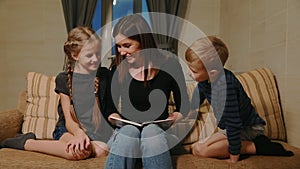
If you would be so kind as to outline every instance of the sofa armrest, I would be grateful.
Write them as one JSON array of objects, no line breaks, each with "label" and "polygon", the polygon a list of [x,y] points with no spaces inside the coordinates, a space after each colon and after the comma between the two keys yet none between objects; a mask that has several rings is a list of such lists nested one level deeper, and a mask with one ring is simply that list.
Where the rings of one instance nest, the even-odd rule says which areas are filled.
[{"label": "sofa armrest", "polygon": [[0,111],[0,141],[4,140],[6,138],[13,137],[20,131],[22,124],[23,118],[23,114],[17,109],[10,109],[8,110]]}]

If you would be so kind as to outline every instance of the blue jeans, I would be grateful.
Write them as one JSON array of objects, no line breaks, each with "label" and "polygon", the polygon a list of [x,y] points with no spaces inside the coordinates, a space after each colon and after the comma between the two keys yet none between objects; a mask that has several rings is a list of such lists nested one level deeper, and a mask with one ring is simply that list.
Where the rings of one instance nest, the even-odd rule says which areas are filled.
[{"label": "blue jeans", "polygon": [[144,169],[172,169],[172,164],[171,155],[170,155],[167,137],[167,133],[155,124],[151,124],[140,130],[134,126],[130,125],[123,126],[122,128],[116,130],[111,138],[108,142],[108,144],[110,147],[110,152],[107,159],[106,164],[106,169],[134,169],[138,161],[141,157]]}]

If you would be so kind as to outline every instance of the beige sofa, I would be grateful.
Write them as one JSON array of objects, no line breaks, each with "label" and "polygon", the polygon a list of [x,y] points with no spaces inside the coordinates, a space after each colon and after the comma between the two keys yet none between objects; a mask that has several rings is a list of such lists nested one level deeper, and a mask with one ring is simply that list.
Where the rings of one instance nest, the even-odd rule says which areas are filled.
[{"label": "beige sofa", "polygon": [[[267,156],[247,156],[242,160],[235,164],[230,164],[223,160],[219,159],[194,157],[191,153],[178,152],[172,156],[174,165],[174,168],[183,169],[241,169],[300,169],[300,149],[292,146],[286,143],[286,133],[275,80],[271,71],[266,68],[262,68],[236,75],[246,90],[247,94],[252,98],[253,104],[259,113],[267,122],[266,133],[272,139],[282,143],[286,149],[293,151],[295,155],[291,157]],[[25,133],[31,131],[36,133],[38,139],[51,139],[51,135],[57,118],[57,114],[56,110],[58,98],[54,91],[54,81],[55,77],[51,77],[33,72],[29,72],[26,78],[26,90],[20,94],[17,108],[0,112],[0,141],[6,138],[15,136],[19,131]],[[0,168],[56,168],[104,168],[106,158],[91,158],[86,160],[76,161],[71,161],[61,158],[35,152],[31,152],[4,148],[0,150]],[[209,105],[207,104],[200,108],[200,112],[202,113],[202,117],[194,123],[180,123],[173,127],[173,132],[179,132],[186,128],[193,127],[190,132],[181,143],[186,151],[189,152],[191,144],[210,135],[216,126],[214,122],[214,116],[209,110]],[[190,96],[195,84],[188,84],[187,88]],[[173,108],[171,97],[169,108],[171,112]]]}]

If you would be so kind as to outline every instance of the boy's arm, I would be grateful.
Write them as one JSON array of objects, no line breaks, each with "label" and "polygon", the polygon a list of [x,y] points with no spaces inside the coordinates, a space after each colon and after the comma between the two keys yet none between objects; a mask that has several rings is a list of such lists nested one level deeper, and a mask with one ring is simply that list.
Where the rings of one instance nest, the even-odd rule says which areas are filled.
[{"label": "boy's arm", "polygon": [[229,144],[229,153],[232,155],[239,155],[241,147],[240,130],[242,126],[242,123],[240,115],[240,111],[242,111],[239,107],[239,101],[235,90],[227,90],[227,94],[226,101],[223,114],[225,121],[224,121],[226,125],[226,131],[227,137]]}]

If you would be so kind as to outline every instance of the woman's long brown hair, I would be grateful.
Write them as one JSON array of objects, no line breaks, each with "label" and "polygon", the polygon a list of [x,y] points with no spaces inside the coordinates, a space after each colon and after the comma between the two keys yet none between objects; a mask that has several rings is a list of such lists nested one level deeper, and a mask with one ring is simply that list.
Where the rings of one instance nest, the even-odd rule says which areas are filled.
[{"label": "woman's long brown hair", "polygon": [[[150,71],[154,71],[156,75],[159,70],[155,68],[157,68],[166,61],[166,57],[159,52],[155,41],[152,33],[150,27],[145,19],[141,15],[137,14],[133,14],[124,17],[120,19],[114,27],[112,35],[114,37],[120,33],[120,34],[124,35],[130,39],[138,41],[140,44],[140,50],[146,49],[150,50],[144,50],[139,56],[143,55],[145,68],[144,71],[144,84],[146,85],[149,74],[148,73],[148,66],[150,62],[154,68]],[[128,74],[129,64],[125,62],[121,64],[121,62],[125,59],[118,51],[117,46],[115,47],[116,53],[116,65],[119,71],[119,81],[122,83]]]}]

